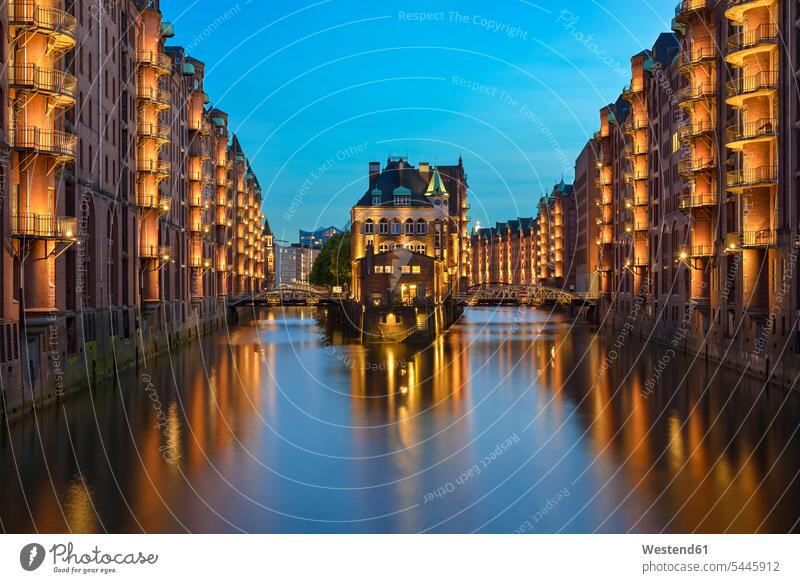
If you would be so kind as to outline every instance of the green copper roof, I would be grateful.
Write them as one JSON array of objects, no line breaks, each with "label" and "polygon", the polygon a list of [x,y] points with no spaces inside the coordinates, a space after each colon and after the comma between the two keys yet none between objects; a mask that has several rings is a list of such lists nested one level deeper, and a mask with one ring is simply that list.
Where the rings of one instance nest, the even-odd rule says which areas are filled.
[{"label": "green copper roof", "polygon": [[428,196],[435,195],[449,195],[439,173],[438,168],[434,168],[434,172],[425,194]]},{"label": "green copper roof", "polygon": [[393,192],[394,196],[409,196],[412,194],[411,190],[403,186],[398,186]]},{"label": "green copper roof", "polygon": [[195,73],[195,68],[193,64],[184,62],[183,65],[182,71],[184,75],[194,75]]}]

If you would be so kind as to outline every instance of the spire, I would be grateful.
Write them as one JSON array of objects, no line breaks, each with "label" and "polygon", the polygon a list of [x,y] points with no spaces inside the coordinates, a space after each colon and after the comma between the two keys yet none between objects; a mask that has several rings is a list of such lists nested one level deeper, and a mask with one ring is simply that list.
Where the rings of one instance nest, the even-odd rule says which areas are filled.
[{"label": "spire", "polygon": [[426,196],[437,195],[443,195],[447,197],[448,193],[439,173],[438,167],[434,167],[433,175],[432,176],[426,192]]}]

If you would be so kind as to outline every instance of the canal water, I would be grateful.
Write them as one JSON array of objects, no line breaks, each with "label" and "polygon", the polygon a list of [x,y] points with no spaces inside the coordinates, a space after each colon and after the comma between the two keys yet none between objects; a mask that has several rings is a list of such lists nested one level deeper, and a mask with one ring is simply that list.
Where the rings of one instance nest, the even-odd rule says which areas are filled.
[{"label": "canal water", "polygon": [[297,308],[261,312],[253,322],[221,332],[149,363],[144,370],[123,372],[118,382],[99,387],[3,428],[0,444],[1,468],[0,524],[5,532],[548,532],[797,532],[800,515],[800,404],[797,396],[702,362],[694,363],[660,345],[644,345],[639,339],[602,334],[567,315],[529,308],[470,308],[456,326],[427,349],[349,344],[319,328],[313,309]]}]

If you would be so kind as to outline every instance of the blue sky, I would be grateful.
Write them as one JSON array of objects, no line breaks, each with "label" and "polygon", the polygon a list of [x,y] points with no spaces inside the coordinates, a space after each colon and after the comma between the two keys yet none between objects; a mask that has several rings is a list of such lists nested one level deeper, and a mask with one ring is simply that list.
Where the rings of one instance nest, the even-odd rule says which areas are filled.
[{"label": "blue sky", "polygon": [[453,164],[462,155],[469,179],[473,218],[484,224],[533,214],[538,197],[564,174],[570,181],[575,157],[597,127],[599,107],[616,99],[627,78],[630,56],[651,46],[660,32],[669,30],[673,3],[662,0],[572,0],[423,1],[289,0],[277,2],[258,0],[161,0],[164,17],[175,24],[176,36],[170,44],[187,46],[191,55],[207,63],[207,90],[215,106],[227,111],[264,187],[268,217],[277,237],[296,242],[298,230],[347,223],[350,208],[366,188],[368,161],[385,161],[389,154],[407,154],[411,162]]}]

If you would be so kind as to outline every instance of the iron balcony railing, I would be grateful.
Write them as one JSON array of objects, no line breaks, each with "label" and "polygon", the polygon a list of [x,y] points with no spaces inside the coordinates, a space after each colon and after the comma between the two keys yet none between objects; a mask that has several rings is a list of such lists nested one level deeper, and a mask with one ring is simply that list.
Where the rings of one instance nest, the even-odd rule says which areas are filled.
[{"label": "iron balcony railing", "polygon": [[633,83],[624,87],[622,93],[624,99],[629,101],[633,99],[635,95],[644,92],[644,83],[641,81],[637,81]]},{"label": "iron balcony railing", "polygon": [[631,117],[624,123],[623,128],[624,132],[628,133],[639,132],[637,131],[647,130],[649,126],[649,123],[647,119],[634,119]]},{"label": "iron balcony railing", "polygon": [[626,182],[629,183],[637,181],[647,180],[649,177],[648,171],[644,170],[639,170],[637,171],[630,171],[625,173],[624,176]]},{"label": "iron balcony railing", "polygon": [[745,231],[741,233],[740,242],[743,247],[763,247],[774,246],[777,241],[777,235],[775,230],[765,229],[760,230],[750,231]]},{"label": "iron balcony railing", "polygon": [[696,194],[682,195],[679,199],[679,208],[684,209],[695,207],[715,206],[717,202],[716,194],[706,193]]},{"label": "iron balcony railing", "polygon": [[138,135],[143,138],[152,139],[163,141],[168,141],[171,133],[171,128],[167,125],[156,123],[146,123],[142,122],[138,124]]},{"label": "iron balcony railing", "polygon": [[167,246],[159,245],[141,244],[139,248],[139,254],[140,258],[148,260],[158,260],[169,261],[171,257],[171,248]]},{"label": "iron balcony railing", "polygon": [[680,19],[692,12],[705,9],[707,8],[707,0],[681,0],[677,5],[675,11],[676,18]]},{"label": "iron balcony railing", "polygon": [[682,53],[680,57],[679,64],[680,68],[684,69],[702,63],[712,60],[717,56],[717,48],[713,43],[707,42],[697,43],[692,43],[688,50]]},{"label": "iron balcony railing", "polygon": [[163,72],[168,73],[172,68],[172,60],[168,55],[160,53],[156,51],[137,51],[137,61],[139,64],[155,68]]},{"label": "iron balcony railing", "polygon": [[68,73],[52,69],[43,68],[33,64],[16,63],[9,68],[9,84],[15,88],[45,93],[65,98],[71,102],[75,101],[77,94],[77,81],[76,77]]},{"label": "iron balcony railing", "polygon": [[701,172],[706,172],[714,170],[716,166],[714,158],[704,157],[702,158],[690,158],[682,160],[678,163],[678,172],[683,175]]},{"label": "iron balcony railing", "polygon": [[778,127],[778,118],[763,118],[756,121],[736,124],[732,125],[727,128],[727,138],[728,142],[743,141],[769,136],[777,135]]},{"label": "iron balcony railing", "polygon": [[77,238],[77,219],[73,217],[62,217],[45,214],[17,214],[12,214],[12,234],[17,237],[25,237],[73,241]]},{"label": "iron balcony railing", "polygon": [[778,167],[774,165],[772,166],[763,166],[752,168],[742,169],[734,171],[728,172],[727,179],[728,188],[746,187],[764,183],[775,182],[778,176]]},{"label": "iron balcony railing", "polygon": [[13,128],[9,131],[9,141],[15,149],[24,150],[29,150],[68,159],[75,159],[77,147],[77,137],[73,134],[57,130],[50,130],[24,126]]},{"label": "iron balcony railing", "polygon": [[679,103],[701,99],[709,99],[714,97],[716,88],[714,83],[697,83],[695,84],[690,84],[679,89],[676,93],[676,98]]},{"label": "iron balcony railing", "polygon": [[777,71],[762,71],[756,74],[731,80],[727,83],[727,88],[729,96],[735,96],[767,90],[777,90],[779,75]]},{"label": "iron balcony railing", "polygon": [[157,209],[164,212],[168,212],[171,207],[171,198],[169,195],[153,194],[139,194],[137,197],[137,206],[146,209]]},{"label": "iron balcony railing", "polygon": [[77,22],[76,18],[63,10],[46,6],[42,6],[34,0],[11,0],[9,4],[9,21],[12,26],[24,27],[37,29],[57,36],[57,48],[62,49],[70,48],[74,45],[76,40]]},{"label": "iron balcony railing", "polygon": [[680,247],[676,255],[676,259],[683,259],[699,257],[707,257],[715,254],[715,245],[712,243],[705,243],[703,244],[693,244]]},{"label": "iron balcony railing", "polygon": [[139,160],[137,164],[138,171],[146,173],[152,173],[167,176],[171,175],[171,162],[160,160]]},{"label": "iron balcony railing", "polygon": [[767,43],[772,44],[778,42],[779,36],[779,29],[777,23],[763,23],[750,30],[737,32],[729,36],[727,42],[729,52],[736,52],[750,49],[759,45]]},{"label": "iron balcony railing", "polygon": [[140,84],[137,88],[137,96],[142,100],[151,101],[163,106],[170,107],[172,100],[172,95],[170,91],[158,87],[144,84]]},{"label": "iron balcony railing", "polygon": [[687,123],[679,127],[678,132],[678,136],[679,140],[685,140],[693,138],[697,136],[713,132],[715,129],[715,124],[713,120],[703,120],[692,123]]}]

